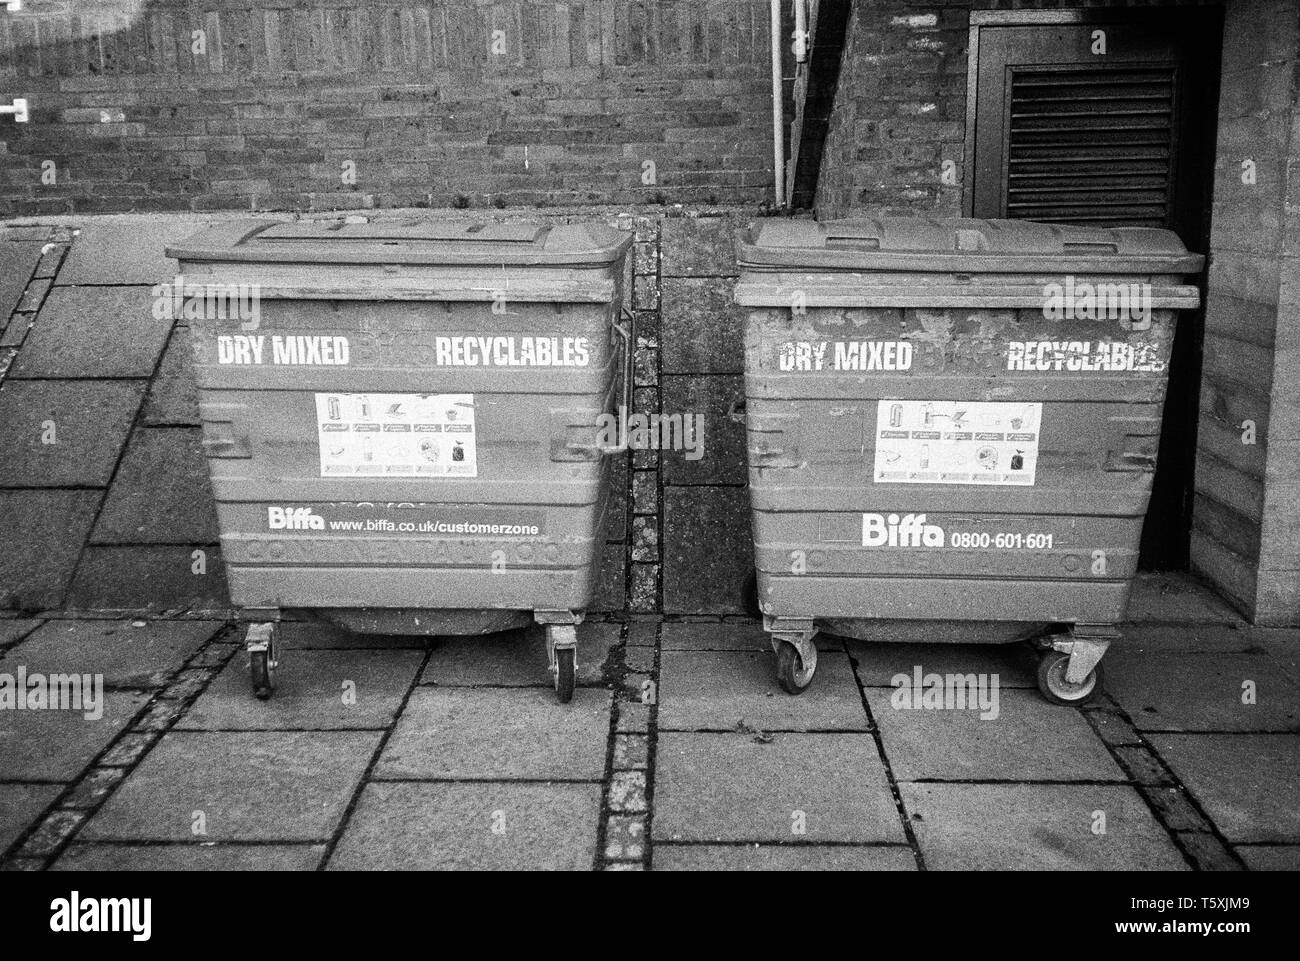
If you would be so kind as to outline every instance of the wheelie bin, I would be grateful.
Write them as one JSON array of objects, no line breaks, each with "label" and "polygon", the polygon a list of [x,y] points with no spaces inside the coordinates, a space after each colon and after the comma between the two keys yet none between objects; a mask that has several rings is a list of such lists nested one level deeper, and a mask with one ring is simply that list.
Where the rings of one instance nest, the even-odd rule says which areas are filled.
[{"label": "wheelie bin", "polygon": [[576,628],[596,589],[611,468],[598,428],[630,391],[630,315],[622,309],[625,259],[632,235],[598,224],[546,224],[352,217],[339,220],[223,223],[166,250],[180,265],[203,430],[231,598],[245,616],[254,693],[265,699],[275,686],[277,625],[284,611],[309,611],[355,631],[400,634],[478,634],[539,622],[545,627],[550,670],[561,702],[572,698],[577,664]]},{"label": "wheelie bin", "polygon": [[1176,312],[1198,306],[1199,291],[1184,281],[1204,266],[1171,232],[1149,228],[1096,229],[1012,221],[886,217],[848,221],[766,220],[737,233],[741,277],[734,298],[747,309],[745,385],[750,489],[758,601],[776,653],[779,683],[791,694],[805,689],[815,673],[817,631],[884,641],[1036,642],[1041,652],[1038,679],[1042,694],[1055,703],[1079,703],[1101,690],[1103,657],[1124,618],[1155,467]]}]

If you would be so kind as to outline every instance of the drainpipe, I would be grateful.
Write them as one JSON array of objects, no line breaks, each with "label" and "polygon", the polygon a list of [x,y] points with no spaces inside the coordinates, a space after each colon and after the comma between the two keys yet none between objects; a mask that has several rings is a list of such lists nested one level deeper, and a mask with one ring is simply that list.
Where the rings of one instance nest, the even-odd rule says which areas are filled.
[{"label": "drainpipe", "polygon": [[783,96],[782,83],[781,18],[781,0],[770,0],[771,34],[771,60],[773,111],[773,154],[776,207],[781,208],[785,207],[785,174]]}]

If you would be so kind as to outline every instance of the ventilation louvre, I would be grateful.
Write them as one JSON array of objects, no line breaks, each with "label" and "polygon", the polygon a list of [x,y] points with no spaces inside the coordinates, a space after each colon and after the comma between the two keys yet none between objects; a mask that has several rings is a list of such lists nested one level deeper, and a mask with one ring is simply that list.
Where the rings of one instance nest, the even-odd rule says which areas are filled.
[{"label": "ventilation louvre", "polygon": [[1133,225],[1163,227],[1168,223],[1173,175],[1176,76],[1174,65],[1142,67],[1045,70],[1019,68],[1012,71],[1007,150],[1006,217],[1097,226]]}]

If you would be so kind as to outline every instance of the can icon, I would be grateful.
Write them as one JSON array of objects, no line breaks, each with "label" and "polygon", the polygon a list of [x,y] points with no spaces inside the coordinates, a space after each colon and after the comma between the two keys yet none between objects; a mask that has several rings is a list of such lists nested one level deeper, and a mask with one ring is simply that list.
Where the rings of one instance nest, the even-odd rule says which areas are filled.
[{"label": "can icon", "polygon": [[891,405],[889,421],[891,427],[896,428],[901,427],[902,417],[902,404],[896,404]]},{"label": "can icon", "polygon": [[340,404],[338,397],[330,397],[328,400],[328,415],[331,420],[339,420],[341,416]]}]

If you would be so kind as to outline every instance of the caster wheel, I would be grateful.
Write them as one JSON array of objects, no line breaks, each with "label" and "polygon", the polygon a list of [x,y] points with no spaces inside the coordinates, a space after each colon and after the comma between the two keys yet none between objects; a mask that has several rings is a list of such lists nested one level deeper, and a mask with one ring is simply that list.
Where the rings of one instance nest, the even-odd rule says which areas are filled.
[{"label": "caster wheel", "polygon": [[253,690],[256,697],[260,700],[266,700],[270,698],[274,688],[274,668],[268,651],[255,651],[250,653],[250,668]]},{"label": "caster wheel", "polygon": [[809,665],[805,664],[794,644],[787,642],[780,642],[777,652],[777,678],[780,685],[788,694],[795,695],[801,694],[812,681],[816,667],[815,658]]},{"label": "caster wheel", "polygon": [[555,653],[556,665],[554,681],[558,701],[563,704],[570,703],[573,697],[576,683],[576,651],[572,648],[556,648]]},{"label": "caster wheel", "polygon": [[1103,689],[1103,666],[1100,662],[1081,683],[1075,684],[1067,680],[1066,675],[1070,655],[1057,651],[1049,651],[1040,658],[1037,674],[1038,687],[1045,699],[1056,705],[1078,705],[1088,702]]}]

